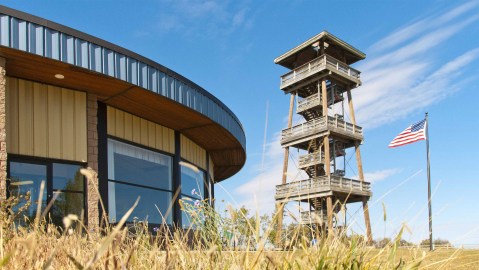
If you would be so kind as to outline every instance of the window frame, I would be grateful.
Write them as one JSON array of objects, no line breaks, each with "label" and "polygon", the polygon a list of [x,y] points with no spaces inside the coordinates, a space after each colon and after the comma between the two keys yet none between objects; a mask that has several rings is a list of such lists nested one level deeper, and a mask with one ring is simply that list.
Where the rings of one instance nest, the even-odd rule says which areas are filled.
[{"label": "window frame", "polygon": [[[47,193],[46,204],[48,205],[53,198],[54,193],[59,191],[64,193],[68,193],[83,194],[83,206],[84,217],[83,215],[84,224],[88,224],[88,205],[87,200],[88,196],[87,187],[87,180],[85,176],[83,176],[83,191],[79,191],[58,189],[53,189],[53,164],[72,165],[77,165],[84,169],[87,165],[87,162],[82,162],[50,158],[30,156],[14,154],[9,153],[7,160],[7,179],[11,178],[11,162],[32,164],[37,165],[42,165],[46,167],[46,173],[45,186]],[[10,197],[10,180],[6,184],[6,192],[7,198]],[[49,212],[53,209],[51,208]]]},{"label": "window frame", "polygon": [[[174,174],[174,161],[175,154],[174,154],[144,145],[134,142],[130,141],[108,134],[106,137],[106,157],[108,157],[109,153],[108,141],[111,140],[126,144],[135,147],[160,154],[171,158],[170,174],[171,180],[171,190],[143,185],[125,181],[119,180],[114,180],[109,178],[108,172],[110,164],[108,164],[108,159],[107,162],[106,172],[107,178],[107,182],[106,184],[107,188],[105,192],[107,194],[101,194],[102,199],[107,198],[106,205],[106,211],[108,214],[108,222],[111,224],[117,224],[117,220],[114,222],[110,222],[110,218],[109,199],[110,195],[109,184],[110,182],[117,183],[123,185],[128,185],[136,187],[141,188],[163,192],[167,192],[171,193],[171,204],[174,204],[174,197],[175,193],[174,186],[175,181]],[[161,224],[163,223],[153,223],[148,220],[148,226],[151,231],[153,227],[159,227],[164,225],[169,226],[173,226],[175,222],[174,213],[174,208],[173,206],[169,214],[171,217],[171,223]],[[131,224],[131,221],[127,221],[126,224]]]}]

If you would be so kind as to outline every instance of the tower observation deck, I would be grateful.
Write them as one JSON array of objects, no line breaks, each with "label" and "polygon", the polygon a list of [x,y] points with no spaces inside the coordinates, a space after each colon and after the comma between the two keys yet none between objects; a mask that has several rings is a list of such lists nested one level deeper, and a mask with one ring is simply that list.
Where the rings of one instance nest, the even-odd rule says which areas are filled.
[{"label": "tower observation deck", "polygon": [[[311,225],[319,233],[335,234],[335,220],[340,209],[350,203],[362,202],[368,242],[372,243],[372,236],[369,217],[368,201],[372,195],[370,184],[364,177],[361,158],[360,145],[363,140],[363,129],[356,124],[351,90],[361,85],[360,72],[349,65],[365,59],[365,54],[328,32],[323,31],[275,59],[274,62],[290,70],[280,78],[280,89],[291,96],[288,123],[288,127],[281,132],[281,144],[285,151],[282,183],[276,186],[275,199],[279,210],[283,212],[284,204],[293,201],[309,203],[309,211],[301,212],[301,223]],[[288,165],[290,147],[297,148],[300,153],[298,167],[308,175],[307,179],[288,182],[286,177]],[[357,171],[357,179],[346,178],[346,152],[350,152],[356,157]],[[305,120],[300,124],[292,126],[292,115],[296,102],[296,113],[301,115]],[[282,228],[282,214],[279,214],[278,229]],[[345,120],[345,106],[348,106],[348,121]],[[282,235],[279,231],[277,242]]]}]

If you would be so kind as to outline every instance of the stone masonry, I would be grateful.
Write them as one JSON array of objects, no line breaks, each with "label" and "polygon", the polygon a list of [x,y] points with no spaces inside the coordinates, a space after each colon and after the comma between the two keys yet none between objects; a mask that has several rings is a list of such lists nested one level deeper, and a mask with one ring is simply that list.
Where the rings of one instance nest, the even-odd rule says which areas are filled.
[{"label": "stone masonry", "polygon": [[6,82],[5,59],[0,57],[0,201],[6,199],[7,190],[6,189],[7,165],[7,160],[6,137]]},{"label": "stone masonry", "polygon": [[[88,93],[87,96],[87,156],[87,162],[88,166],[96,172],[98,172],[98,143],[97,120],[97,111],[98,107],[97,102],[97,95]],[[99,224],[99,211],[98,207],[99,199],[98,179],[96,177],[91,179],[87,179],[87,189],[88,225],[89,229],[97,230]]]}]

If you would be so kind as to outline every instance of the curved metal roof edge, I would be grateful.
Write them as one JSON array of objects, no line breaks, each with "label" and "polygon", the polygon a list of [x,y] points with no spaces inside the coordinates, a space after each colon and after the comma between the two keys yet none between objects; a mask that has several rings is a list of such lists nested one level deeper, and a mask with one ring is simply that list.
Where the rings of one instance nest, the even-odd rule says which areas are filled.
[{"label": "curved metal roof edge", "polygon": [[292,49],[278,57],[274,60],[274,63],[277,64],[286,58],[306,47],[315,42],[323,37],[328,37],[335,41],[348,50],[352,53],[354,53],[357,57],[361,59],[365,59],[366,55],[362,52],[355,48],[351,45],[337,37],[325,30],[320,33],[310,38],[304,42]]},{"label": "curved metal roof edge", "polygon": [[[191,85],[220,106],[233,117],[245,135],[243,125],[236,115],[221,101],[216,97],[206,90],[189,79],[174,71],[150,59],[140,55],[132,51],[107,41],[72,28],[37,16],[14,9],[1,5],[0,6],[0,13],[37,24],[84,40],[98,45],[133,58],[158,69],[166,74]],[[246,151],[246,145],[244,145],[245,149]],[[228,130],[225,126],[224,128]],[[223,126],[219,123],[220,126]]]}]

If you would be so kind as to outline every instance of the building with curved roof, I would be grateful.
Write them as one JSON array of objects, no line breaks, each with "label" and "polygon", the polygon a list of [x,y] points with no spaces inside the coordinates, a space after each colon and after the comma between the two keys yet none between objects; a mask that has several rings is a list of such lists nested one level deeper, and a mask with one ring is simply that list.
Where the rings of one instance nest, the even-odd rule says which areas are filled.
[{"label": "building with curved roof", "polygon": [[[227,106],[207,91],[190,80],[162,65],[128,50],[98,38],[56,23],[0,5],[0,198],[31,192],[33,202],[40,197],[40,181],[46,180],[42,203],[45,207],[50,201],[54,201],[50,213],[54,221],[65,214],[72,213],[80,215],[83,211],[90,227],[98,225],[101,213],[95,189],[97,184],[111,224],[115,223],[140,195],[140,203],[130,218],[147,219],[150,224],[188,225],[189,217],[180,211],[177,198],[187,198],[191,201],[214,197],[213,184],[234,175],[242,168],[246,159],[246,142],[244,130],[239,120]],[[98,172],[99,183],[88,183],[78,171],[83,167],[90,167]],[[32,206],[29,214],[33,214],[37,206]]]}]

